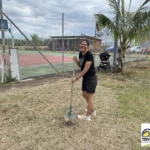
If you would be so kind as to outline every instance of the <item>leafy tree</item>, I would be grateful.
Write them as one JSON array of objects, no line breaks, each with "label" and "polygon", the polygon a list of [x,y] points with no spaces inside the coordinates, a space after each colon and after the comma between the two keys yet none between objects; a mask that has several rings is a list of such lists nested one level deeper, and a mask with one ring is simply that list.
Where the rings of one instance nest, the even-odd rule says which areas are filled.
[{"label": "leafy tree", "polygon": [[31,36],[32,43],[33,42],[37,47],[40,43],[40,39],[37,34],[34,34],[29,36]]}]

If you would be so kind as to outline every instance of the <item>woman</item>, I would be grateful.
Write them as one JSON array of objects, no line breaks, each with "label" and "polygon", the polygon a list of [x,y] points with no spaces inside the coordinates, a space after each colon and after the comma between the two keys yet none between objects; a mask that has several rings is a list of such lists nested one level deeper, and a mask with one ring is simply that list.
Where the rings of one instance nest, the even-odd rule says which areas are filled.
[{"label": "woman", "polygon": [[93,55],[89,50],[88,52],[89,46],[89,41],[87,40],[82,40],[80,44],[80,48],[79,59],[75,56],[73,58],[76,63],[81,69],[81,73],[74,78],[72,79],[72,83],[76,82],[79,78],[83,77],[82,84],[82,95],[85,99],[87,102],[87,111],[86,115],[78,115],[78,118],[90,121],[91,119],[91,115],[96,115],[96,111],[94,111],[93,104],[94,93],[95,93],[97,83],[96,72],[94,65],[94,60]]}]

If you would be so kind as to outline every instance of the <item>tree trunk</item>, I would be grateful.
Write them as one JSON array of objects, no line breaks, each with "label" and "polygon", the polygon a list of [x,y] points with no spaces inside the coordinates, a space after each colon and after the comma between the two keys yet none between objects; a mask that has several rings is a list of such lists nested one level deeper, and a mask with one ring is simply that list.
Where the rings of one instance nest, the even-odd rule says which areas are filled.
[{"label": "tree trunk", "polygon": [[121,44],[120,43],[120,48],[118,50],[118,56],[116,60],[116,65],[112,67],[112,72],[114,73],[118,73],[123,71],[124,63],[123,64],[124,61],[122,60],[125,60],[125,52],[126,48]]}]

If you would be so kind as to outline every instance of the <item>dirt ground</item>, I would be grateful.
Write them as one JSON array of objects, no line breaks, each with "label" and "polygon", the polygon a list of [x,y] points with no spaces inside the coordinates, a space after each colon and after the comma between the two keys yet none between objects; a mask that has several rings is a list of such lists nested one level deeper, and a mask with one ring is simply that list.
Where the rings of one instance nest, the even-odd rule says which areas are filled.
[{"label": "dirt ground", "polygon": [[[22,81],[17,83],[13,82],[8,84],[3,84],[3,85],[1,84],[0,88],[0,92],[6,91],[14,88],[24,88],[29,87],[27,88],[34,87],[46,84],[47,83],[49,83],[50,84],[55,82],[61,79],[68,78],[70,78],[71,80],[72,74],[73,73],[69,72],[61,75],[54,74],[56,75],[47,75],[39,77],[35,77],[27,79],[25,79]],[[78,70],[77,72],[79,72]]]},{"label": "dirt ground", "polygon": [[[137,124],[138,120],[134,119],[124,118],[121,117],[118,107],[118,102],[115,93],[112,89],[102,86],[103,78],[104,74],[98,74],[98,83],[94,101],[97,114],[97,116],[92,118],[90,122],[77,119],[75,126],[69,127],[65,126],[64,115],[68,110],[70,97],[70,89],[71,85],[70,82],[71,74],[65,74],[67,75],[40,78],[30,81],[16,84],[1,86],[0,89],[0,150],[140,150],[140,137],[138,133],[134,131],[138,128]],[[78,114],[85,114],[84,110],[86,107],[86,103],[81,94],[81,79],[74,85],[73,98],[73,111]],[[138,141],[132,139],[132,137],[136,137]]]}]

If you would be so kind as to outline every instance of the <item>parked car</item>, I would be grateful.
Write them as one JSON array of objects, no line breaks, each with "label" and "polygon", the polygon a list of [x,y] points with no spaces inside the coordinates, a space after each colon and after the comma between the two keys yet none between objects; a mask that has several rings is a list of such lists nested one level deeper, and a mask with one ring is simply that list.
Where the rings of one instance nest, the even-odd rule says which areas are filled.
[{"label": "parked car", "polygon": [[147,50],[148,54],[150,54],[150,47],[148,47]]},{"label": "parked car", "polygon": [[150,54],[150,47],[146,47],[148,48],[144,48],[142,49],[142,53],[146,53]]},{"label": "parked car", "polygon": [[[110,53],[110,52],[114,52],[114,46],[112,46],[105,49],[105,50]],[[118,47],[117,50],[118,52]]]},{"label": "parked car", "polygon": [[130,48],[129,47],[129,52],[141,53],[142,51],[142,46],[134,46]]}]

